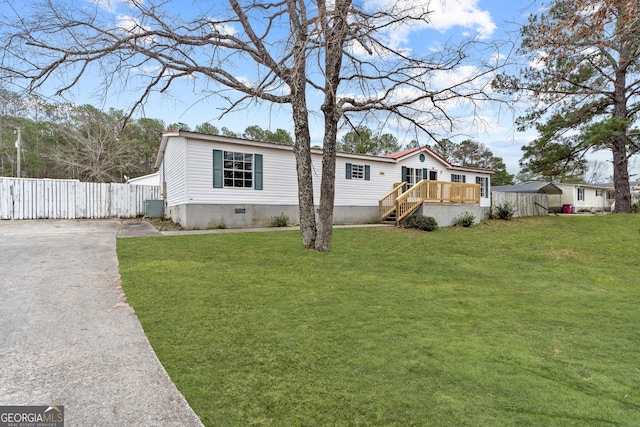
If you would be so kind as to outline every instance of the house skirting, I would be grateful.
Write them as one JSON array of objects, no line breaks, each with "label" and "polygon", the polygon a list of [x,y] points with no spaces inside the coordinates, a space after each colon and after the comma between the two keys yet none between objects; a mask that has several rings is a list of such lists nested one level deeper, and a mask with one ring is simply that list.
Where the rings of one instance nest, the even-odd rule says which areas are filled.
[{"label": "house skirting", "polygon": [[422,215],[432,217],[436,220],[437,224],[441,227],[445,227],[453,225],[455,219],[466,212],[474,215],[476,224],[488,217],[490,208],[486,207],[482,207],[478,204],[448,203],[442,203],[424,202],[422,206],[416,211],[416,215]]},{"label": "house skirting", "polygon": [[[289,224],[299,224],[299,210],[297,205],[285,205],[223,204],[187,204],[166,207],[166,217],[188,229],[231,228],[244,228],[267,227],[271,226],[274,217],[285,215],[289,218]],[[341,225],[378,223],[378,206],[334,206],[334,224]],[[318,206],[316,206],[316,214],[318,211]]]}]

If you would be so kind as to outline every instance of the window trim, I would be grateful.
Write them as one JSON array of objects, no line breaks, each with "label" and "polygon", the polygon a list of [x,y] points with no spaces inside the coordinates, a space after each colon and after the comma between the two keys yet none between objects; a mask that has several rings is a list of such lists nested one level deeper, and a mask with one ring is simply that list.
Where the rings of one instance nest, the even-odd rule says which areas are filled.
[{"label": "window trim", "polygon": [[[361,164],[345,163],[345,178],[349,180],[352,179],[357,180],[361,180],[370,181],[371,172],[370,169],[371,169],[370,165]],[[354,176],[354,167],[362,168],[362,176]]]},{"label": "window trim", "polygon": [[585,189],[583,188],[577,188],[577,200],[580,201],[585,201]]},{"label": "window trim", "polygon": [[[241,188],[246,189],[263,190],[263,154],[225,150],[213,149],[213,188],[230,188],[237,189]],[[236,154],[241,154],[244,156],[248,154],[251,155],[251,171],[252,175],[251,182],[251,186],[242,187],[230,186],[225,186],[224,183],[225,180],[224,175],[224,153],[226,152]],[[242,181],[246,181],[244,177]]]},{"label": "window trim", "polygon": [[451,182],[464,183],[466,183],[466,175],[460,174],[456,174],[452,173],[451,176]]},{"label": "window trim", "polygon": [[477,176],[476,179],[476,184],[480,184],[481,192],[481,197],[484,198],[489,198],[489,178],[487,177],[481,177]]}]

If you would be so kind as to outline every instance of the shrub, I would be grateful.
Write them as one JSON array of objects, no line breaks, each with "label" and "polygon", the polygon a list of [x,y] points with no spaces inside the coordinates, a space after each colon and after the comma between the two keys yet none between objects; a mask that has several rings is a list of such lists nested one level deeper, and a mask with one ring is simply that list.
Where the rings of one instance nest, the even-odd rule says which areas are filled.
[{"label": "shrub", "polygon": [[406,228],[412,228],[419,229],[425,231],[433,231],[437,229],[438,225],[436,221],[433,217],[429,217],[420,215],[412,215],[407,218],[404,223]]},{"label": "shrub", "polygon": [[640,201],[638,202],[633,203],[631,208],[633,213],[640,213]]},{"label": "shrub", "polygon": [[515,204],[509,202],[505,202],[501,204],[494,207],[494,213],[493,215],[495,218],[507,220],[512,218],[515,213]]},{"label": "shrub", "polygon": [[465,211],[457,217],[454,220],[453,224],[457,226],[469,227],[473,225],[475,222],[475,216],[469,212]]},{"label": "shrub", "polygon": [[283,213],[282,213],[278,216],[276,216],[272,217],[271,227],[287,227],[289,224],[289,217]]}]

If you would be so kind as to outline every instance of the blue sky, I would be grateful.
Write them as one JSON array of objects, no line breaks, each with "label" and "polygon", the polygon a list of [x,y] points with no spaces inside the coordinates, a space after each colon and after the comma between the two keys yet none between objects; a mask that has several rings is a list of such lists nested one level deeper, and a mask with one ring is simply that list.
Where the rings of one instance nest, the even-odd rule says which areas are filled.
[{"label": "blue sky", "polygon": [[[414,51],[436,49],[444,43],[453,42],[462,38],[475,37],[483,43],[502,43],[506,40],[513,39],[519,24],[525,23],[529,14],[536,11],[541,5],[530,0],[432,0],[430,4],[432,23],[431,27],[393,34],[403,46]],[[249,125],[258,125],[265,129],[282,128],[292,133],[293,128],[288,108],[265,104],[254,104],[218,120],[219,108],[223,105],[218,98],[212,97],[202,100],[199,94],[203,79],[197,78],[187,79],[170,91],[170,96],[155,96],[135,115],[161,119],[166,123],[184,122],[193,128],[204,122],[209,122],[218,127],[226,127],[235,132],[241,132]],[[502,157],[511,173],[518,173],[518,161],[521,156],[521,146],[535,138],[535,132],[518,133],[513,123],[522,106],[511,105],[484,104],[471,115],[468,110],[451,105],[452,112],[460,113],[460,124],[453,132],[439,131],[439,137],[450,137],[457,142],[470,138],[488,145],[495,155]],[[92,80],[85,80],[73,92],[68,94],[67,99],[79,103],[89,103],[103,109],[114,108],[126,110],[131,105],[133,90],[113,92],[104,98],[95,88]],[[123,22],[131,18],[127,13],[126,0],[95,0],[114,21]],[[216,3],[183,1],[166,2],[177,13],[202,8],[212,9]],[[313,116],[312,121],[312,143],[320,145],[322,136],[322,122],[320,117]],[[407,142],[415,136],[388,126],[384,131],[394,134],[403,142]],[[454,81],[459,77],[454,73],[438,76],[438,84],[446,84],[447,80]],[[48,85],[39,92],[45,96],[52,96],[55,85]],[[18,11],[26,4],[21,1],[9,0]],[[363,0],[373,4],[383,4],[393,0]],[[419,139],[422,144],[434,142],[422,135]],[[0,4],[0,10],[6,10],[7,3]],[[508,53],[505,45],[503,54]]]}]

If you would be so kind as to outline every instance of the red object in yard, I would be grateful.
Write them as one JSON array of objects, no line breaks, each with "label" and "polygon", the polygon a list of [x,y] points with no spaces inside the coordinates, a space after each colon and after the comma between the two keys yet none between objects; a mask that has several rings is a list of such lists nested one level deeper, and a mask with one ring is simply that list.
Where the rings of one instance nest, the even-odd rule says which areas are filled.
[{"label": "red object in yard", "polygon": [[563,213],[566,214],[571,214],[572,212],[573,206],[570,204],[563,204]]}]

